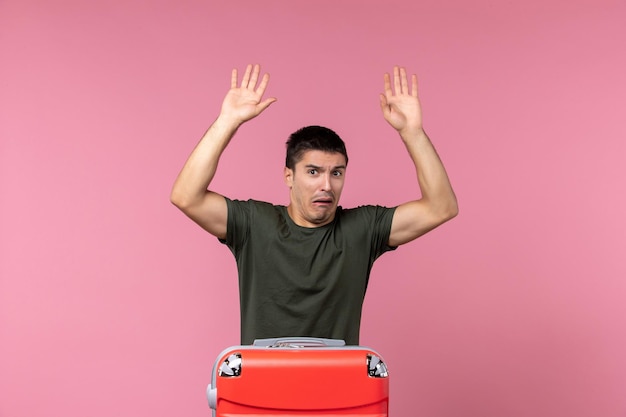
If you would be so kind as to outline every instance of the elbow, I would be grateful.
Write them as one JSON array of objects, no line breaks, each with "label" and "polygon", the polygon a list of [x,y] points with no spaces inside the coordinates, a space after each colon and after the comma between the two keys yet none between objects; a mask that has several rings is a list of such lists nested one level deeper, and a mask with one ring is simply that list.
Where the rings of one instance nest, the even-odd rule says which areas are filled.
[{"label": "elbow", "polygon": [[170,194],[169,199],[172,204],[177,207],[180,207],[181,202],[181,198],[179,194],[177,193],[175,189],[173,189]]},{"label": "elbow", "polygon": [[170,194],[170,202],[175,206],[183,211],[190,205],[189,199],[185,197],[185,195],[181,193],[175,188],[174,188]]},{"label": "elbow", "polygon": [[450,220],[455,217],[459,214],[459,209],[457,201],[455,197],[453,204],[451,204],[448,210],[448,220]]},{"label": "elbow", "polygon": [[196,195],[188,192],[184,189],[174,187],[169,196],[170,202],[186,215],[193,218],[195,213],[197,216],[197,213],[202,211],[203,204],[204,200],[203,196]]},{"label": "elbow", "polygon": [[452,219],[458,215],[459,211],[458,203],[456,198],[452,198],[447,204],[440,208],[439,213],[440,219],[440,223],[444,223]]}]

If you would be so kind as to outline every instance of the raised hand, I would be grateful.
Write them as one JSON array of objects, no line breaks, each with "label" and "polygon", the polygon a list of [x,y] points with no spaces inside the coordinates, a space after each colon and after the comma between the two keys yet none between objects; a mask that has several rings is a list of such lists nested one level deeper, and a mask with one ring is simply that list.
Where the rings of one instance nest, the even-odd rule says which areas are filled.
[{"label": "raised hand", "polygon": [[404,133],[415,133],[422,130],[422,115],[421,106],[418,97],[417,77],[414,73],[411,77],[411,84],[410,89],[405,68],[400,68],[396,66],[393,71],[393,90],[390,75],[385,72],[384,79],[384,94],[380,94],[380,103],[384,118],[388,123],[402,135]]},{"label": "raised hand", "polygon": [[264,74],[259,81],[260,69],[259,64],[247,66],[240,85],[238,87],[238,73],[237,69],[232,69],[231,82],[231,87],[224,99],[222,104],[220,116],[228,118],[239,124],[243,123],[257,116],[278,99],[273,97],[262,100],[269,81],[269,74]]}]

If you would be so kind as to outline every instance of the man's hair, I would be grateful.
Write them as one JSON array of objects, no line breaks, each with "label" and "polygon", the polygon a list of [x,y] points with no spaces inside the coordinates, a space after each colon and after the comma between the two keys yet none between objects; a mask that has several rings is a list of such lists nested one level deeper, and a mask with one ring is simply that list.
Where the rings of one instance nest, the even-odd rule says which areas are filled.
[{"label": "man's hair", "polygon": [[304,153],[310,150],[317,150],[327,152],[334,152],[342,154],[345,158],[347,166],[348,157],[344,141],[332,130],[321,126],[308,126],[302,128],[291,134],[287,142],[286,161],[286,168],[294,169],[297,162],[301,160]]}]

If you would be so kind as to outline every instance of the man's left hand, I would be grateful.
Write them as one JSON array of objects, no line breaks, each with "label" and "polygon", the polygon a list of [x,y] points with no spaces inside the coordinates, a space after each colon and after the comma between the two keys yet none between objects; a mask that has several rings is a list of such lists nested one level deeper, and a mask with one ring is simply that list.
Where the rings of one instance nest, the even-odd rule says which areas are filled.
[{"label": "man's left hand", "polygon": [[403,136],[422,132],[422,113],[418,95],[417,77],[414,73],[411,77],[411,87],[409,84],[405,68],[395,66],[393,72],[393,90],[392,88],[391,77],[387,72],[384,76],[384,94],[380,94],[380,103],[384,118],[387,122]]}]

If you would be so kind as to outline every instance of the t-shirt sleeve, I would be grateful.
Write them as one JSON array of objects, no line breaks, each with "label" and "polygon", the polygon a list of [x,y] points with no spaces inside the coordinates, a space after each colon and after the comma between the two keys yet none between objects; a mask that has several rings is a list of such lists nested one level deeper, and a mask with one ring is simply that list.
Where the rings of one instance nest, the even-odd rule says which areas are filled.
[{"label": "t-shirt sleeve", "polygon": [[225,197],[228,209],[227,228],[226,239],[219,239],[220,242],[228,246],[235,255],[240,248],[244,245],[249,235],[249,229],[251,222],[251,205],[250,201],[232,200]]},{"label": "t-shirt sleeve", "polygon": [[390,208],[381,206],[370,206],[370,216],[372,216],[373,230],[373,236],[372,240],[373,250],[377,257],[388,251],[396,250],[398,246],[391,246],[388,244],[389,240],[395,207]]},{"label": "t-shirt sleeve", "polygon": [[[388,244],[391,231],[391,227],[393,218],[396,208],[374,205],[359,206],[355,209],[348,209],[344,211],[346,215],[345,220],[349,225],[346,230],[350,233],[356,233],[359,238],[369,243],[369,260],[371,264],[385,252],[394,250],[398,247],[393,247]],[[367,246],[361,248],[367,251]]]}]

